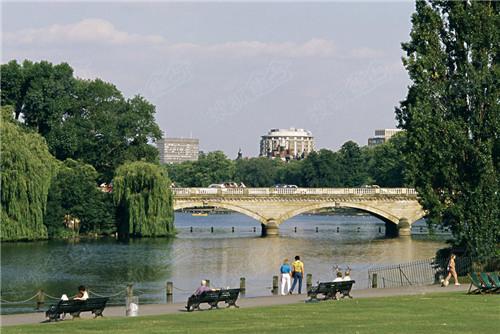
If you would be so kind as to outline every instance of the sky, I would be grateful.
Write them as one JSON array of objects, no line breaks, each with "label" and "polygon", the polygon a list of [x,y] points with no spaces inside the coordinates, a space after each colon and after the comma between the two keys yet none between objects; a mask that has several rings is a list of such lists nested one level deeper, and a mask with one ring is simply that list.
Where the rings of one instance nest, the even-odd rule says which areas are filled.
[{"label": "sky", "polygon": [[375,129],[396,128],[394,109],[406,95],[409,79],[401,61],[402,53],[400,43],[409,40],[410,18],[414,8],[414,2],[332,2],[304,3],[262,2],[244,3],[196,2],[2,2],[2,64],[13,59],[47,60],[54,63],[67,62],[74,68],[76,76],[87,79],[99,78],[114,84],[129,98],[139,93],[156,106],[156,119],[166,137],[198,137],[202,151],[222,150],[231,158],[235,158],[240,147],[244,156],[258,156],[260,137],[273,128],[303,128],[312,132],[318,148],[338,150],[345,141],[353,140],[363,147]]}]

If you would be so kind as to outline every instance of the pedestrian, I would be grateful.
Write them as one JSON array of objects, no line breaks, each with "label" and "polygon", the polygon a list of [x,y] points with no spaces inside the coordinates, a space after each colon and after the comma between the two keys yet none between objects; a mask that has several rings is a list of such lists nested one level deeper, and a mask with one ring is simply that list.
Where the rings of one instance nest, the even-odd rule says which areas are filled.
[{"label": "pedestrian", "polygon": [[456,272],[455,263],[456,255],[452,253],[447,267],[448,273],[447,277],[441,282],[443,287],[445,287],[449,285],[449,281],[451,277],[452,275],[453,277],[455,282],[455,286],[460,286],[460,284],[458,281],[458,277]]},{"label": "pedestrian", "polygon": [[289,259],[284,259],[283,263],[280,268],[281,280],[281,295],[285,295],[289,293],[291,282],[292,269],[289,263]]},{"label": "pedestrian", "polygon": [[292,271],[293,281],[292,286],[289,293],[292,294],[295,287],[298,281],[298,294],[301,294],[302,282],[302,280],[305,274],[304,267],[304,265],[302,261],[300,261],[300,256],[295,256],[295,260],[292,264]]}]

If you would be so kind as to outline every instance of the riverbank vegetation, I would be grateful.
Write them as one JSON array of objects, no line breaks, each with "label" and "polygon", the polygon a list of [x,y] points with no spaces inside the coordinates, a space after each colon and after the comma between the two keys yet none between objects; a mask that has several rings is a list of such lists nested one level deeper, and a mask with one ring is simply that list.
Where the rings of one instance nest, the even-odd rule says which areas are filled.
[{"label": "riverbank vegetation", "polygon": [[311,304],[301,303],[278,306],[233,309],[129,318],[109,318],[74,321],[65,321],[55,324],[46,324],[28,325],[2,328],[3,333],[64,333],[68,331],[75,333],[101,332],[112,333],[157,333],[166,331],[180,333],[289,333],[291,325],[311,333],[423,333],[496,333],[498,328],[498,314],[500,310],[500,300],[495,296],[472,296],[461,293],[442,293],[437,294],[344,300]]},{"label": "riverbank vegetation", "polygon": [[170,182],[166,173],[159,165],[158,150],[150,144],[161,137],[161,132],[154,119],[155,107],[142,97],[138,95],[128,99],[112,84],[99,79],[87,80],[74,77],[72,68],[66,63],[55,65],[45,61],[33,62],[27,60],[20,64],[14,61],[1,65],[2,147],[2,187],[1,191],[2,219],[0,240],[4,241],[31,240],[89,235],[108,235],[116,233],[122,216],[131,214],[120,210],[132,207],[142,213],[141,202],[129,207],[113,200],[111,184],[118,168],[126,169],[136,161],[144,161],[140,176],[147,179],[150,172],[149,184],[143,184],[147,199],[144,205],[153,204],[145,213],[157,212],[134,236],[164,235],[172,233],[172,210],[171,201],[160,207],[158,203],[170,198]]}]

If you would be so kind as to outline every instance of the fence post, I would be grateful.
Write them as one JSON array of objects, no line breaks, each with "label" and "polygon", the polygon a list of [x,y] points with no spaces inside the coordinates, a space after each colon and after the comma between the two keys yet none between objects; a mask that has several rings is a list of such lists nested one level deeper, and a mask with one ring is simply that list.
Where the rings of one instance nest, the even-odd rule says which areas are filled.
[{"label": "fence post", "polygon": [[372,273],[372,278],[371,287],[373,288],[377,288],[378,286],[378,274],[376,273]]},{"label": "fence post", "polygon": [[37,303],[36,310],[40,310],[41,307],[43,307],[45,298],[44,290],[40,289],[37,294]]},{"label": "fence post", "polygon": [[167,303],[172,303],[173,301],[173,283],[171,282],[167,282],[166,285],[166,299]]},{"label": "fence post", "polygon": [[240,280],[240,293],[243,297],[245,295],[246,291],[246,282],[245,277],[241,277]]},{"label": "fence post", "polygon": [[272,287],[272,293],[273,295],[277,295],[278,293],[278,276],[273,276]]},{"label": "fence post", "polygon": [[312,274],[308,273],[306,276],[306,288],[308,292],[312,287]]}]

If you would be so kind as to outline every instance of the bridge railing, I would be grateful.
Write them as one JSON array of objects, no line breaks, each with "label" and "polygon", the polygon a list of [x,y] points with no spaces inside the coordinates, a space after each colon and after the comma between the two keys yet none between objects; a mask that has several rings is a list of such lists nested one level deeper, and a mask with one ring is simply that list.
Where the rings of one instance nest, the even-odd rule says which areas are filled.
[{"label": "bridge railing", "polygon": [[365,187],[367,188],[172,188],[174,195],[180,196],[203,195],[255,195],[259,196],[272,195],[372,195],[376,194],[399,195],[417,196],[416,190],[412,188],[371,188]]}]

